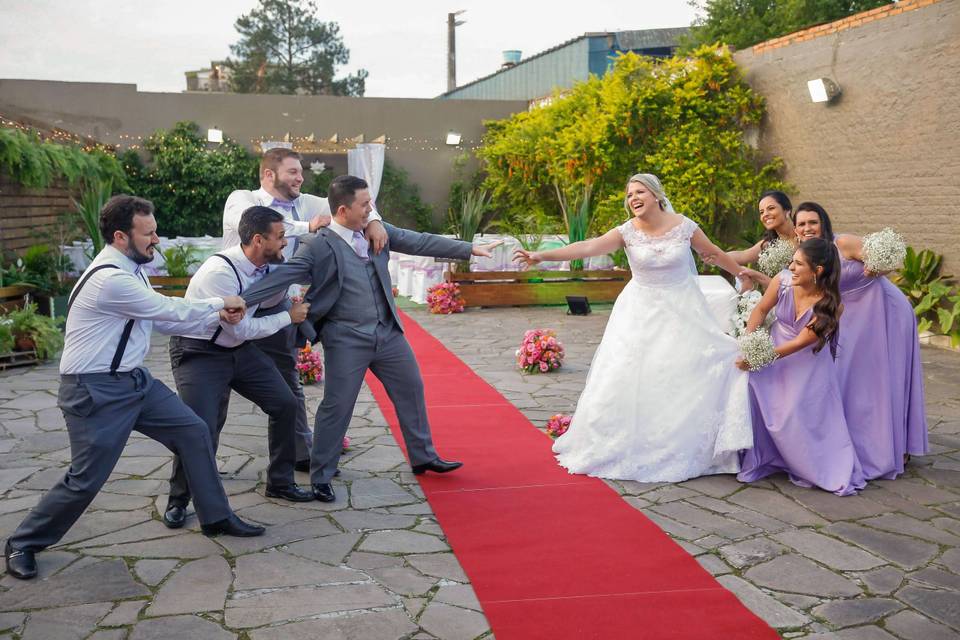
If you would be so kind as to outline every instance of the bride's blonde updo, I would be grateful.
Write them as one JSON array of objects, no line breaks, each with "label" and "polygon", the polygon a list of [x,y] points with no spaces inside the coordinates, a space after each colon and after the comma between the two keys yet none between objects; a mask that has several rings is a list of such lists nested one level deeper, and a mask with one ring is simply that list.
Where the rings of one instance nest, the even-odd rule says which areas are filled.
[{"label": "bride's blonde updo", "polygon": [[[656,175],[647,173],[639,173],[634,175],[628,180],[625,191],[629,189],[629,184],[634,182],[642,184],[654,194],[661,209],[666,210],[669,202],[659,179]],[[633,213],[628,204],[628,198],[625,194],[624,201],[624,210],[632,217]]]}]

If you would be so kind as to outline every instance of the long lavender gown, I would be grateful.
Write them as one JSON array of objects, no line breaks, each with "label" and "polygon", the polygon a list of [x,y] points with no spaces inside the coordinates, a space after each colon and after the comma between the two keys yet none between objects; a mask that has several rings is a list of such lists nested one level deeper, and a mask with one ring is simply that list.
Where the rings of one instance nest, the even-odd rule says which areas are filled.
[{"label": "long lavender gown", "polygon": [[[852,494],[865,486],[865,480],[845,421],[835,363],[827,346],[814,355],[813,345],[780,359],[769,366],[749,375],[749,393],[753,426],[754,446],[742,454],[739,481],[751,482],[781,471],[786,472],[793,483],[805,487],[816,486],[841,496]],[[787,278],[782,278],[775,310],[776,319],[770,330],[774,343],[778,346],[796,337],[811,319],[812,307],[797,320],[792,289]]]},{"label": "long lavender gown", "polygon": [[927,428],[924,404],[924,393],[916,319],[910,303],[900,290],[885,277],[865,276],[863,262],[841,258],[840,289],[844,312],[841,318],[837,364],[844,410],[852,439],[867,479],[893,479],[904,471],[904,454],[925,455],[928,451]]}]

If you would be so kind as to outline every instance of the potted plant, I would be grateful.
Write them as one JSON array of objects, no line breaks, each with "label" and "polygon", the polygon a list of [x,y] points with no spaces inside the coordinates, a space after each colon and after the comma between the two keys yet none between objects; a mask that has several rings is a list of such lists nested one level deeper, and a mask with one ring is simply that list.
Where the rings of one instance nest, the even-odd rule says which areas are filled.
[{"label": "potted plant", "polygon": [[9,268],[5,278],[12,284],[29,285],[34,288],[32,295],[36,297],[40,312],[52,316],[65,316],[67,297],[71,286],[67,279],[67,273],[73,268],[71,260],[59,251],[54,251],[47,243],[30,246]]},{"label": "potted plant", "polygon": [[56,320],[48,316],[37,313],[37,305],[33,303],[28,303],[21,309],[16,309],[9,312],[3,317],[3,324],[7,325],[17,350],[24,351],[35,350],[38,358],[47,359],[56,355],[63,348],[63,336],[60,330],[61,320]]}]

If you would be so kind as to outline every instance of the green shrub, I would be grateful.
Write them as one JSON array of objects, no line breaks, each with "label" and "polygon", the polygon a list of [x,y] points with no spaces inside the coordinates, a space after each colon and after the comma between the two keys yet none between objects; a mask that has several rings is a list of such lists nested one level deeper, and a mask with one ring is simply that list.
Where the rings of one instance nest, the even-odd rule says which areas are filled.
[{"label": "green shrub", "polygon": [[35,133],[28,133],[14,128],[0,128],[0,170],[25,187],[34,188],[45,188],[60,178],[72,186],[94,180],[111,180],[118,184],[123,184],[124,174],[121,165],[114,156],[99,149],[86,151],[76,145],[55,143],[48,140],[44,141]]},{"label": "green shrub", "polygon": [[48,316],[37,313],[37,305],[29,302],[21,309],[12,310],[5,315],[5,319],[9,324],[9,329],[14,338],[22,336],[30,338],[34,343],[37,357],[44,360],[56,356],[63,347],[63,335],[59,327],[63,319],[54,320]]},{"label": "green shrub", "polygon": [[162,252],[165,263],[165,268],[168,276],[173,277],[186,277],[190,275],[190,267],[197,264],[202,261],[197,256],[197,248],[191,245],[182,244],[171,247]]},{"label": "green shrub", "polygon": [[395,225],[415,229],[419,231],[434,231],[433,208],[421,200],[418,187],[411,182],[406,171],[386,159],[376,203],[378,212],[388,221]]}]

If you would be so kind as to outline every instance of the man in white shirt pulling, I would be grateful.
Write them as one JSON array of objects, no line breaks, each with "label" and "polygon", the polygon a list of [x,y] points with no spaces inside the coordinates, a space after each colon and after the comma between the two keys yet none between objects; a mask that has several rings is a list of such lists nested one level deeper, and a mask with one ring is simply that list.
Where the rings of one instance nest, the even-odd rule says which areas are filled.
[{"label": "man in white shirt pulling", "polygon": [[65,476],[40,500],[6,543],[5,554],[7,573],[24,580],[37,575],[35,553],[59,542],[93,500],[116,465],[132,430],[137,430],[179,454],[191,484],[202,531],[207,535],[257,536],[265,529],[242,521],[231,510],[217,470],[212,443],[206,425],[178,397],[143,366],[152,328],[167,334],[218,326],[220,321],[240,322],[245,303],[237,296],[219,296],[192,301],[162,296],[153,290],[140,266],[152,260],[159,241],[152,202],[121,194],[110,199],[100,214],[100,229],[106,245],[83,274],[70,296],[64,349],[60,362],[61,381],[57,401],[64,415],[71,444],[71,464]]},{"label": "man in white shirt pulling", "polygon": [[[313,501],[313,493],[299,487],[294,480],[294,465],[296,460],[295,431],[297,399],[269,358],[250,341],[271,335],[305,319],[309,305],[299,302],[283,312],[261,317],[250,317],[257,307],[251,307],[247,316],[237,324],[221,323],[218,327],[185,332],[170,339],[170,355],[174,378],[180,398],[208,425],[215,452],[224,422],[231,389],[258,405],[270,418],[268,429],[269,462],[265,495],[295,502]],[[240,243],[208,258],[192,277],[184,298],[194,300],[218,296],[238,295],[267,274],[270,264],[282,262],[281,250],[287,245],[283,215],[267,207],[255,206],[244,212],[239,223]],[[184,524],[191,490],[180,457],[175,457],[170,483],[170,494],[163,521],[168,528],[181,528]],[[266,301],[272,307],[280,301]],[[286,291],[277,295],[285,300]]]},{"label": "man in white shirt pulling", "polygon": [[[282,252],[288,261],[297,251],[300,237],[310,235],[330,223],[331,213],[327,198],[300,192],[304,180],[300,154],[292,150],[283,148],[274,148],[265,152],[260,162],[260,189],[254,191],[238,190],[231,193],[226,202],[223,219],[223,248],[227,249],[240,245],[239,226],[242,213],[252,206],[269,207],[282,214],[288,244]],[[304,396],[296,366],[297,359],[296,326],[290,326],[270,336],[256,340],[254,344],[271,358],[298,401],[296,420],[296,468],[300,471],[308,472],[312,440],[312,431],[306,413]],[[376,211],[372,211],[364,230],[365,238],[371,243],[376,254],[380,253],[387,240],[387,234]],[[268,300],[259,307],[258,316],[285,312],[286,304],[272,306]],[[274,420],[269,418],[270,429],[275,429]]]}]

